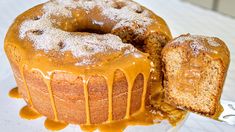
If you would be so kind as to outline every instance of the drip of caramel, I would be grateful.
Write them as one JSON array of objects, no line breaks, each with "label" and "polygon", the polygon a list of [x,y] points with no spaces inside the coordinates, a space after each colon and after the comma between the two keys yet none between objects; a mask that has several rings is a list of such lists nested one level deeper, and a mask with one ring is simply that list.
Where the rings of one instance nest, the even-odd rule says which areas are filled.
[{"label": "drip of caramel", "polygon": [[[164,115],[160,113],[156,113],[154,114],[149,111],[151,111],[151,107],[150,109],[140,109],[141,112],[136,113],[132,115],[127,119],[125,119],[120,121],[116,121],[108,122],[110,121],[110,117],[109,119],[107,122],[107,123],[96,125],[90,125],[92,124],[86,125],[81,125],[80,128],[84,131],[91,132],[97,130],[97,129],[102,132],[108,132],[112,131],[113,132],[117,132],[124,131],[124,129],[128,126],[142,125],[146,126],[155,124],[161,122],[154,122],[154,120],[161,120],[165,119]],[[34,109],[28,106],[24,106],[20,111],[20,116],[25,119],[32,120],[41,117],[41,114],[40,114]],[[55,131],[64,129],[69,124],[53,120],[47,119],[46,119],[44,123],[44,124],[47,129]],[[158,89],[160,88],[160,82],[156,82],[152,85]],[[145,92],[147,91],[143,91],[143,95]],[[15,91],[14,89],[10,91]],[[142,96],[143,98],[141,99],[144,99],[144,96]],[[90,80],[88,79],[83,79],[86,80]],[[110,81],[110,83],[112,82],[114,81]],[[143,85],[147,85],[147,82],[146,84]]]},{"label": "drip of caramel", "polygon": [[67,123],[63,123],[48,119],[46,119],[44,123],[45,127],[50,130],[55,131],[61,130],[68,126],[68,124]]},{"label": "drip of caramel", "polygon": [[[150,67],[150,62],[147,58],[147,55],[138,53],[133,53],[119,58],[112,63],[105,64],[101,66],[98,66],[92,69],[88,69],[87,67],[81,67],[74,69],[73,69],[69,67],[65,69],[70,71],[75,74],[77,74],[83,78],[84,88],[85,103],[86,113],[86,124],[87,126],[91,125],[90,117],[88,84],[90,77],[94,75],[98,75],[103,76],[106,80],[107,81],[108,93],[109,104],[108,111],[109,109],[108,116],[108,120],[105,122],[108,123],[113,122],[112,117],[112,98],[113,84],[114,74],[116,70],[120,70],[125,74],[128,84],[128,95],[125,120],[129,121],[127,120],[131,117],[130,113],[131,99],[132,88],[136,77],[140,74],[142,74],[144,78],[144,85],[143,92],[141,100],[141,107],[137,113],[135,114],[142,113],[145,111],[145,102],[148,80],[150,75],[151,65]],[[58,69],[43,69],[45,68],[39,66],[39,62],[38,64],[37,61],[33,61],[36,63],[29,63],[25,62],[21,64],[23,68],[25,64],[29,64],[26,66],[28,67],[33,71],[38,71],[42,74],[45,83],[48,88],[48,91],[52,108],[54,113],[54,117],[53,121],[58,122],[58,116],[57,109],[55,103],[53,91],[51,85],[51,81],[53,80],[53,76],[55,71],[58,71]],[[33,106],[33,104],[30,93],[29,89],[26,82],[25,77],[23,77],[25,84],[26,89],[28,94],[28,100],[31,106]],[[22,72],[21,70],[22,76],[24,76],[23,71],[22,69]],[[48,129],[52,128],[47,126]],[[123,61],[119,61],[120,58]],[[34,68],[36,67],[40,67],[40,69],[38,68]],[[101,127],[105,129],[105,126]],[[49,66],[46,68],[50,68]],[[53,128],[53,130],[55,129],[57,128]],[[125,62],[127,63],[122,63]],[[103,70],[106,69],[108,70]]]},{"label": "drip of caramel", "polygon": [[12,98],[16,98],[17,99],[22,98],[18,91],[18,87],[11,89],[9,93],[9,96]]},{"label": "drip of caramel", "polygon": [[[19,38],[20,33],[19,32],[23,21],[28,20],[38,21],[42,20],[43,11],[42,9],[44,4],[37,6],[22,14],[14,23],[10,28],[5,40],[5,49],[10,60],[19,67],[20,73],[24,82],[24,89],[27,93],[25,98],[31,108],[34,108],[35,102],[33,102],[31,93],[30,85],[28,88],[27,81],[28,81],[24,74],[26,65],[28,70],[40,72],[47,87],[47,90],[54,117],[50,120],[58,121],[60,120],[58,115],[54,92],[51,83],[55,72],[64,72],[79,76],[83,79],[86,116],[86,121],[85,125],[92,125],[89,102],[89,91],[88,87],[89,79],[93,76],[99,76],[105,78],[108,90],[108,119],[103,123],[111,123],[114,121],[113,116],[113,89],[114,73],[118,70],[122,71],[125,75],[128,86],[126,111],[125,120],[127,120],[132,117],[131,108],[132,92],[134,81],[140,73],[143,77],[144,82],[140,108],[135,114],[141,113],[145,111],[145,102],[147,90],[147,86],[151,69],[150,61],[147,54],[137,51],[131,50],[129,46],[125,47],[128,49],[121,49],[120,51],[112,50],[108,50],[107,54],[105,53],[101,53],[91,57],[91,60],[95,60],[94,65],[74,65],[87,57],[83,58],[76,58],[71,52],[59,52],[52,50],[46,51],[40,50],[36,50],[32,40]],[[53,23],[53,27],[66,31],[71,31],[78,30],[74,33],[70,32],[71,34],[78,35],[85,35],[82,33],[76,32],[88,28],[91,29],[99,30],[105,33],[111,33],[113,29],[112,28],[118,23],[110,19],[101,15],[100,14],[99,8],[94,8],[88,16],[86,10],[70,10],[73,16],[72,18],[56,16],[52,15],[52,19],[56,19],[59,24]],[[155,22],[148,26],[148,32],[146,32],[146,36],[153,32],[157,32],[165,34],[170,38],[170,33],[164,21],[159,17],[150,12],[150,18],[157,22]],[[104,25],[97,26],[91,21],[104,22]],[[38,36],[47,35],[42,30],[38,35]],[[9,49],[15,49],[14,55]],[[61,45],[59,51],[63,49]],[[161,26],[154,26],[155,24]],[[129,51],[131,52],[124,52]]]},{"label": "drip of caramel", "polygon": [[54,116],[54,120],[57,121],[58,121],[58,115],[56,107],[53,93],[51,85],[51,81],[53,76],[53,74],[51,74],[50,73],[49,78],[45,78],[44,76],[44,82],[46,83],[48,90],[50,98],[51,105],[53,110]]},{"label": "drip of caramel", "polygon": [[83,79],[84,87],[84,92],[85,100],[86,104],[85,102],[86,114],[86,124],[89,125],[90,123],[90,112],[89,103],[89,99],[88,86],[89,78],[84,77]]},{"label": "drip of caramel", "polygon": [[28,98],[28,100],[27,98],[29,104],[33,109],[33,104],[31,95],[26,81],[24,74],[24,66],[26,65],[20,65],[20,72],[23,79],[24,85],[25,86]]},{"label": "drip of caramel", "polygon": [[218,121],[220,121],[219,118],[222,113],[224,110],[223,106],[219,103],[219,105],[217,107],[215,114],[210,117],[210,118],[214,119]]},{"label": "drip of caramel", "polygon": [[113,89],[112,91],[113,84],[113,80],[114,74],[111,74],[109,78],[106,78],[108,87],[108,94],[109,102],[109,106],[108,110],[109,110],[108,118],[108,122],[111,122],[113,118],[112,113],[113,113],[112,110],[113,109],[112,105],[112,101]]},{"label": "drip of caramel", "polygon": [[23,118],[29,120],[33,120],[41,117],[43,115],[40,114],[34,109],[26,105],[27,106],[25,106],[21,109],[19,114],[21,118]]},{"label": "drip of caramel", "polygon": [[134,79],[129,77],[128,75],[127,80],[129,80],[128,83],[128,92],[127,105],[126,114],[125,118],[128,119],[130,117],[130,113],[131,103],[130,104],[131,100],[131,94],[130,93],[132,92],[133,82],[134,84]]},{"label": "drip of caramel", "polygon": [[[46,84],[49,95],[50,103],[53,111],[54,117],[53,119],[49,119],[57,123],[59,122],[56,104],[55,104],[53,88],[52,89],[51,83],[55,72],[64,72],[74,74],[82,78],[83,79],[84,95],[85,100],[86,120],[85,126],[81,126],[83,130],[88,129],[91,131],[91,129],[98,129],[102,131],[124,130],[128,125],[151,125],[156,117],[150,114],[145,114],[149,112],[145,110],[145,102],[147,90],[147,86],[150,74],[151,68],[150,61],[147,54],[138,52],[131,53],[114,58],[107,63],[103,63],[95,66],[77,66],[69,64],[64,64],[60,61],[70,62],[74,62],[74,58],[69,54],[65,54],[66,59],[61,59],[54,61],[43,52],[39,51],[35,51],[31,45],[27,45],[25,49],[19,45],[14,45],[19,48],[19,50],[22,54],[23,59],[18,64],[20,68],[20,72],[25,86],[24,87],[27,94],[26,98],[30,108],[34,108],[30,90],[27,83],[24,73],[24,67],[32,71],[30,72],[37,71],[42,75],[45,84]],[[105,78],[108,90],[108,118],[104,124],[96,125],[92,125],[90,117],[89,94],[88,85],[90,78],[95,75]],[[128,84],[127,103],[125,119],[117,122],[113,120],[113,106],[112,102],[114,74],[118,70],[123,72],[126,78]],[[141,105],[139,111],[133,114],[130,113],[131,100],[132,94],[132,89],[134,82],[136,78],[139,74],[143,74],[143,90],[141,100]],[[54,130],[60,129],[62,128],[52,128],[47,122],[47,128]],[[23,55],[28,54],[27,56],[32,56],[29,58]],[[161,120],[162,118],[156,118]],[[28,117],[22,116],[24,118]],[[33,58],[33,61],[30,60]],[[61,66],[57,65],[61,64]],[[56,125],[53,126],[56,127]]]},{"label": "drip of caramel", "polygon": [[154,115],[147,110],[144,111],[137,114],[132,115],[129,119],[125,119],[120,121],[114,121],[110,123],[103,124],[97,125],[81,125],[80,127],[83,131],[87,132],[91,132],[97,130],[101,131],[102,132],[119,132],[124,131],[124,130],[127,126],[144,125],[144,126],[153,125],[154,123],[154,119],[161,115]]},{"label": "drip of caramel", "polygon": [[[24,73],[24,68],[25,66],[32,71],[39,71],[41,74],[46,85],[49,94],[50,102],[53,111],[54,117],[53,119],[46,119],[45,124],[46,128],[53,130],[60,130],[68,125],[59,122],[54,93],[51,84],[55,72],[63,72],[77,75],[83,79],[84,96],[85,100],[86,120],[85,126],[82,126],[83,130],[88,129],[91,131],[98,129],[102,131],[115,131],[113,130],[122,131],[129,125],[149,125],[153,124],[153,116],[145,108],[145,102],[147,91],[147,86],[151,69],[150,60],[148,59],[148,55],[138,51],[134,51],[127,54],[120,51],[122,53],[104,54],[97,54],[98,58],[94,57],[93,59],[98,61],[95,66],[76,66],[78,60],[84,58],[75,58],[71,53],[65,52],[60,52],[36,50],[30,39],[20,39],[18,34],[20,26],[25,19],[29,19],[29,20],[37,16],[40,18],[33,21],[39,20],[43,13],[42,10],[43,4],[42,4],[26,12],[19,17],[11,27],[6,37],[5,44],[5,49],[16,49],[17,52],[11,56],[10,50],[6,50],[12,62],[16,64],[20,67],[20,71],[26,92],[27,92],[27,101],[30,107],[26,109],[33,110],[33,102],[30,91],[30,87],[28,87]],[[95,8],[89,16],[86,10],[76,10],[72,11],[73,16],[77,16],[72,18],[56,16],[53,15],[52,18],[56,18],[57,22],[62,24],[55,24],[54,26],[66,31],[73,31],[76,29],[77,31],[88,28],[93,29],[100,30],[105,33],[110,33],[116,22],[100,15],[100,11]],[[102,125],[92,125],[91,120],[90,113],[88,85],[90,78],[95,75],[105,78],[108,90],[108,120]],[[118,70],[123,72],[126,78],[128,85],[127,102],[125,119],[121,121],[113,121],[113,87],[114,73]],[[140,110],[133,114],[131,114],[131,109],[132,92],[134,81],[139,74],[143,74],[144,82]],[[153,25],[148,27],[148,32],[145,34],[150,34],[154,32],[162,33],[167,35],[167,37],[171,38],[170,32],[164,21],[159,17],[151,13],[150,16],[156,22],[152,24]],[[104,21],[105,25],[100,25],[100,27],[90,23],[92,17],[92,21]],[[81,33],[77,32],[73,33],[78,35]]]}]

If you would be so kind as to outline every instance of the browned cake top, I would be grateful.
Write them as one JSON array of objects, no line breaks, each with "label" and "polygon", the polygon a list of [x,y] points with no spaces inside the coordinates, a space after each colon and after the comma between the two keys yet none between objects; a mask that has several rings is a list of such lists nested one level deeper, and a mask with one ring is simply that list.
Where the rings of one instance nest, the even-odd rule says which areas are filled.
[{"label": "browned cake top", "polygon": [[[130,0],[89,0],[91,1],[83,0],[75,1],[77,0],[53,0],[29,10],[18,17],[13,25],[10,29],[5,42],[12,42],[25,50],[28,55],[32,56],[31,51],[43,51],[39,54],[48,54],[47,57],[55,58],[58,60],[63,59],[63,62],[69,62],[78,65],[86,65],[106,62],[114,58],[120,57],[120,56],[136,52],[136,49],[131,44],[123,43],[121,39],[117,36],[110,34],[113,31],[122,27],[133,27],[136,29],[133,34],[140,36],[144,36],[143,39],[152,32],[158,32],[164,34],[169,37],[171,37],[169,30],[164,21],[149,10]],[[100,33],[102,34],[88,33],[86,32],[93,32]],[[68,57],[63,57],[67,55]]]},{"label": "browned cake top", "polygon": [[230,53],[228,48],[224,42],[218,38],[214,37],[209,37],[205,36],[195,35],[185,34],[187,35],[182,35],[176,38],[170,42],[169,43],[163,50],[163,54],[169,50],[171,49],[168,47],[180,47],[191,50],[188,50],[190,56],[195,57],[199,56],[201,54],[206,54],[214,58],[214,59],[218,58],[222,60],[224,62],[225,66],[229,65],[230,59],[229,60]]}]

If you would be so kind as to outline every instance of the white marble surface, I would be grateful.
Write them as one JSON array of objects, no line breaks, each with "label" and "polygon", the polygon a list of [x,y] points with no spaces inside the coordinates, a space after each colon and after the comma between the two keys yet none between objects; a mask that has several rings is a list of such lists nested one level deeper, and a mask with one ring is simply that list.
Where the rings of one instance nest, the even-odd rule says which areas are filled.
[{"label": "white marble surface", "polygon": [[[164,18],[167,22],[172,32],[173,36],[177,36],[186,33],[199,34],[219,37],[225,41],[230,49],[231,53],[231,62],[230,67],[222,96],[222,99],[230,100],[235,102],[235,86],[233,83],[235,80],[235,20],[226,16],[221,15],[186,3],[184,3],[178,0],[135,0],[149,8]],[[46,1],[47,0],[0,0],[0,106],[1,104],[0,113],[0,127],[1,131],[23,131],[27,130],[34,131],[45,131],[43,128],[39,129],[35,129],[39,123],[42,127],[44,123],[40,120],[31,121],[30,125],[21,126],[23,124],[19,122],[26,122],[18,118],[18,110],[24,103],[21,101],[14,101],[5,96],[10,88],[16,86],[7,60],[5,55],[3,51],[3,46],[4,38],[8,28],[13,21],[15,17],[27,9],[39,3]],[[235,131],[235,126],[230,126],[223,123],[219,122],[193,114],[191,114],[185,124],[180,131],[183,132],[196,132],[200,131],[207,132],[214,132]],[[157,129],[148,129],[146,130],[153,131],[157,131]],[[5,108],[9,108],[11,109],[2,111]],[[2,100],[9,100],[9,102],[1,101]],[[14,117],[18,119],[10,119]],[[8,119],[5,117],[11,117]],[[73,128],[72,130],[77,130]]]}]

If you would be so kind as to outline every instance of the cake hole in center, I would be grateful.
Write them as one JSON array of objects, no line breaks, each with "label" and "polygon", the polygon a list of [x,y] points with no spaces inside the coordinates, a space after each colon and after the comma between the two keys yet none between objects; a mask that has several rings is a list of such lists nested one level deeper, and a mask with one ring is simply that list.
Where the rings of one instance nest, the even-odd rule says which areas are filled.
[{"label": "cake hole in center", "polygon": [[83,30],[78,30],[75,32],[84,32],[89,33],[102,34],[107,34],[107,33],[101,30],[95,29],[81,29]]}]

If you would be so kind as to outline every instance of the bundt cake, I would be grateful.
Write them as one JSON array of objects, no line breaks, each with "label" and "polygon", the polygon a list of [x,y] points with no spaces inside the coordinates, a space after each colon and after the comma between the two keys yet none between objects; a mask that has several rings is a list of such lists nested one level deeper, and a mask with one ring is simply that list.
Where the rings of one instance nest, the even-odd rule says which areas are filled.
[{"label": "bundt cake", "polygon": [[182,35],[169,42],[164,48],[162,52],[162,58],[164,65],[164,90],[165,96],[164,100],[168,103],[183,109],[201,114],[207,116],[212,117],[216,117],[213,115],[218,115],[221,110],[220,104],[219,102],[224,82],[228,68],[230,60],[230,54],[228,49],[224,42],[218,38],[194,35],[186,34],[188,35]]},{"label": "bundt cake", "polygon": [[111,122],[129,118],[133,115],[145,110],[145,106],[149,103],[149,97],[150,91],[154,91],[151,81],[160,84],[161,80],[161,51],[163,47],[171,38],[171,34],[164,20],[159,17],[149,10],[142,6],[130,0],[52,0],[32,8],[17,17],[7,33],[5,40],[5,50],[11,64],[18,87],[20,95],[24,98],[30,108],[52,120],[68,123],[77,124],[98,124]]}]

